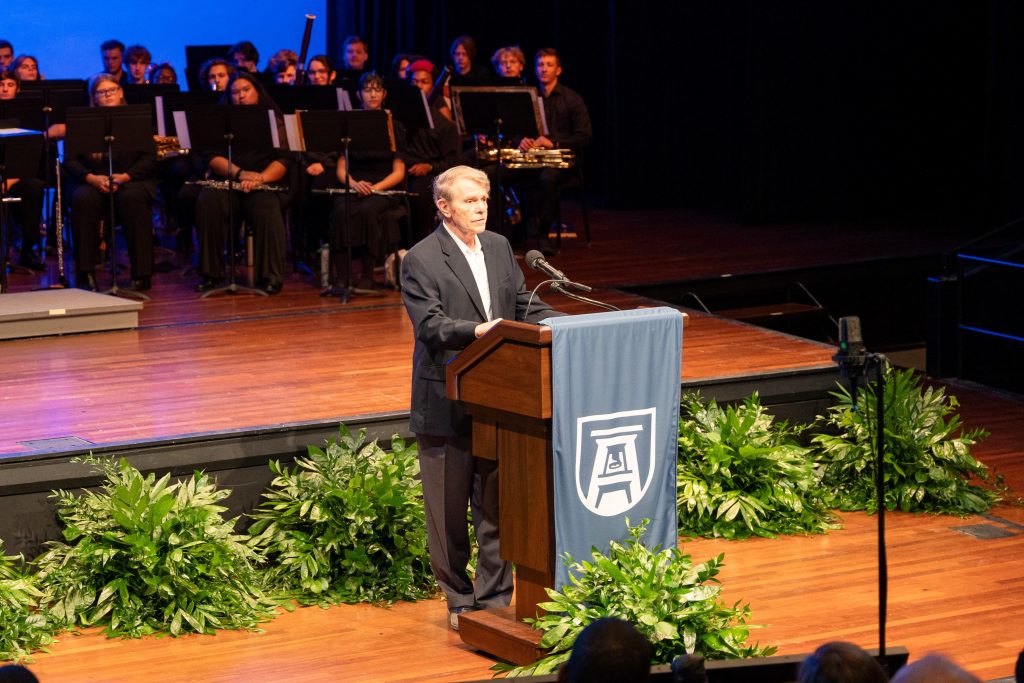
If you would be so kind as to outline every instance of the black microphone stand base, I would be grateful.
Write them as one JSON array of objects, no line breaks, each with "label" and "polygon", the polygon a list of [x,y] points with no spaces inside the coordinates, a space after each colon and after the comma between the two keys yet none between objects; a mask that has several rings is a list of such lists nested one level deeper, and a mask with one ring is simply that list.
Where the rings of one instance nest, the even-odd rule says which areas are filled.
[{"label": "black microphone stand base", "polygon": [[334,285],[321,291],[320,297],[339,297],[342,304],[348,303],[351,297],[355,295],[359,295],[379,297],[383,297],[386,292],[349,286]]},{"label": "black microphone stand base", "polygon": [[204,293],[199,298],[204,299],[212,296],[219,295],[253,294],[268,297],[269,293],[261,289],[237,284],[232,282],[224,286],[214,289]]},{"label": "black microphone stand base", "polygon": [[110,288],[98,293],[127,298],[132,298],[144,301],[150,301],[151,297],[141,292],[130,289],[124,289],[117,286],[116,281]]}]

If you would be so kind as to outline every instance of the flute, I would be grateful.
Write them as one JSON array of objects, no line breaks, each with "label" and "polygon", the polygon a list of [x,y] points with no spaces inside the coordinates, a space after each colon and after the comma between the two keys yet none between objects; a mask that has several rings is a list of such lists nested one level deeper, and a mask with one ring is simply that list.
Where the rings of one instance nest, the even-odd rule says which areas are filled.
[{"label": "flute", "polygon": [[[330,195],[339,194],[358,194],[357,190],[344,188],[325,188],[321,189],[314,189],[310,191],[314,194],[326,194]],[[381,191],[372,191],[371,194],[385,196],[397,196],[418,197],[419,193],[402,190],[385,190]]]},{"label": "flute", "polygon": [[[224,190],[232,189],[240,191],[242,190],[240,181],[235,181],[231,183],[230,188],[227,180],[208,179],[206,180],[194,180],[186,181],[185,184]],[[289,187],[260,183],[251,188],[256,191],[285,192],[289,191]]]}]

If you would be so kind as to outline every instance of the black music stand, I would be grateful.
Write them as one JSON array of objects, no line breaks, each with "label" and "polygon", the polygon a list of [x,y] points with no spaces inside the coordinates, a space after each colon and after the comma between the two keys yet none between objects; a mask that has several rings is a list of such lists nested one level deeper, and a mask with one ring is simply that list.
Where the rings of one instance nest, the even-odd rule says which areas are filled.
[{"label": "black music stand", "polygon": [[[19,200],[13,197],[8,197],[4,191],[6,179],[10,177],[25,178],[37,176],[44,138],[40,132],[21,129],[4,129],[0,125],[0,253],[2,257],[0,264],[0,294],[8,292],[7,264],[9,247],[9,229],[8,204]],[[23,226],[23,230],[29,230],[33,226]],[[33,228],[38,231],[38,224]]]},{"label": "black music stand", "polygon": [[327,110],[336,111],[342,109],[338,91],[343,89],[331,86],[297,85],[287,85],[275,83],[264,87],[272,99],[285,114],[292,114],[298,110]]},{"label": "black music stand", "polygon": [[[226,106],[197,106],[185,110],[190,145],[194,150],[227,157],[229,172],[233,164],[234,153],[238,150],[245,152],[268,152],[274,148],[270,122],[270,108],[259,106]],[[235,229],[233,203],[230,193],[237,190],[235,182],[230,172],[227,177],[229,237],[228,247],[229,253],[228,285],[202,293],[201,298],[222,294],[237,294],[244,293],[269,296],[265,290],[235,283]]]},{"label": "black music stand", "polygon": [[501,152],[505,138],[529,137],[536,138],[544,132],[544,122],[536,89],[530,86],[496,86],[476,87],[452,86],[452,101],[453,111],[460,134],[494,136],[497,151],[498,179],[501,186],[497,191],[498,215],[503,224],[505,213],[505,161]]},{"label": "black music stand", "polygon": [[[109,185],[114,188],[114,154],[125,155],[140,153],[156,154],[152,133],[152,115],[149,105],[123,105],[114,107],[69,108],[67,112],[67,135],[65,141],[65,154],[70,157],[98,153],[106,155]],[[112,281],[111,288],[101,293],[150,300],[149,296],[137,291],[119,288],[117,281],[115,214],[115,192],[109,192],[108,251]]]},{"label": "black music stand", "polygon": [[394,89],[388,89],[387,105],[394,119],[402,123],[406,130],[408,140],[412,130],[425,128],[430,129],[434,128],[433,114],[426,96],[418,87],[409,85],[403,82],[394,82]]},{"label": "black music stand", "polygon": [[[89,104],[87,81],[80,79],[53,79],[49,80],[21,81],[19,95],[11,104],[31,97],[42,117],[37,125],[35,118],[23,120],[22,127],[41,130],[48,135],[50,126],[59,123],[66,123],[66,112],[69,107],[83,107]],[[44,147],[44,169],[46,188],[55,187],[50,171],[53,166],[51,160],[55,155],[50,143]],[[48,233],[53,221],[50,201],[45,202],[45,213]]]},{"label": "black music stand", "polygon": [[[358,110],[354,111],[320,111],[300,112],[296,114],[301,149],[325,154],[341,151],[345,164],[345,177],[342,183],[345,217],[345,230],[351,231],[350,197],[352,193],[349,188],[350,152],[396,151],[394,132],[390,113],[384,110]],[[321,292],[321,296],[339,296],[342,303],[347,303],[352,294],[377,294],[373,291],[353,288],[351,282],[352,248],[350,239],[346,239],[346,251],[348,266],[345,273],[345,287],[332,286]],[[332,244],[330,260],[334,261],[337,250]]]}]

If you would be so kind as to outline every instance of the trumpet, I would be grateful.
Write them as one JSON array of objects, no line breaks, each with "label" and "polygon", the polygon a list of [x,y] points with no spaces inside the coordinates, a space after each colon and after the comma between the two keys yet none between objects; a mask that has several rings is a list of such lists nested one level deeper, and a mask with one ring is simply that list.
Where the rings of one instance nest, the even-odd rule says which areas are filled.
[{"label": "trumpet", "polygon": [[[232,189],[237,191],[241,191],[241,183],[237,181],[231,183],[229,188],[229,182],[226,180],[206,179],[208,180],[198,180],[186,181],[185,184],[222,190],[227,190]],[[251,188],[255,191],[284,192],[288,192],[290,187],[268,184],[258,184]]]}]

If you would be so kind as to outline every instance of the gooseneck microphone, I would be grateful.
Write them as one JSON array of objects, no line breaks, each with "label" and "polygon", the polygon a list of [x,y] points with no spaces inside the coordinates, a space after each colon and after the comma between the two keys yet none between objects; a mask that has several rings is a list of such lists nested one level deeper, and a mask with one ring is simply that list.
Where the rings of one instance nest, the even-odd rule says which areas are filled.
[{"label": "gooseneck microphone", "polygon": [[533,269],[540,270],[547,274],[552,278],[559,281],[569,281],[563,272],[557,269],[548,262],[540,251],[536,250],[530,250],[525,255],[525,260],[528,266]]}]

